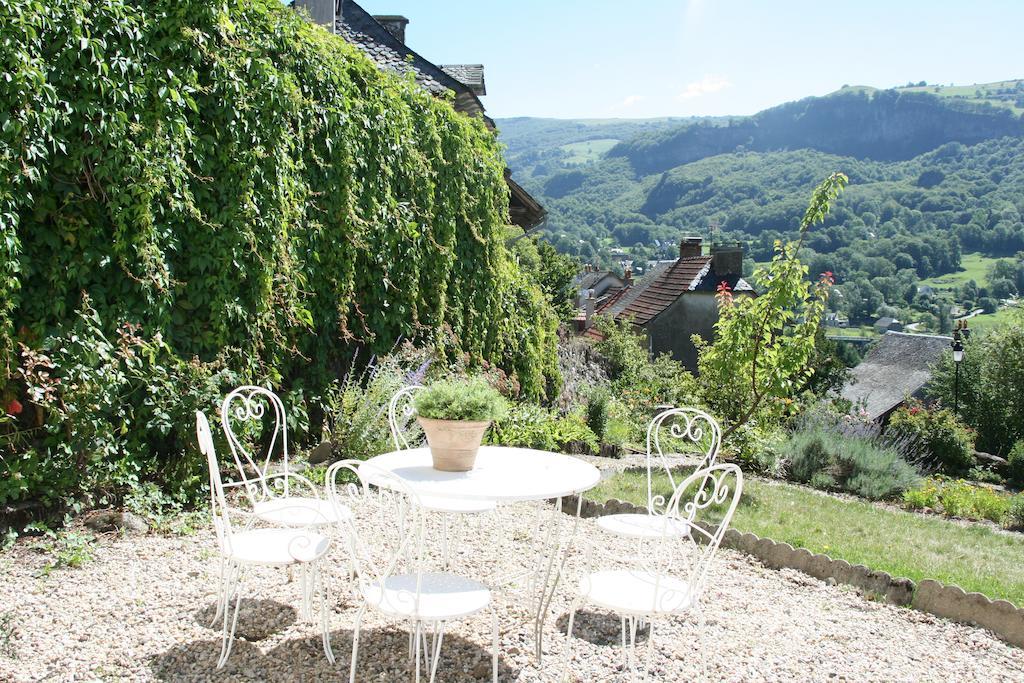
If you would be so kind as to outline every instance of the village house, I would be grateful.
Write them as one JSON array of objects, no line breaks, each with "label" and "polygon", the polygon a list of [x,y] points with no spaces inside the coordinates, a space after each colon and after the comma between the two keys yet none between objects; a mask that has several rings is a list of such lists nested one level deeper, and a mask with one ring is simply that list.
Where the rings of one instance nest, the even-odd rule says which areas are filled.
[{"label": "village house", "polygon": [[645,332],[651,354],[655,356],[667,353],[693,371],[697,365],[697,352],[691,338],[694,333],[709,341],[713,340],[714,326],[719,316],[716,292],[722,283],[737,295],[754,295],[754,289],[742,278],[743,250],[739,244],[710,246],[709,253],[705,254],[701,237],[686,237],[680,241],[679,259],[658,263],[635,283],[628,268],[619,289],[608,288],[599,300],[596,290],[586,296],[579,326],[581,333],[591,338],[600,339],[602,334],[593,327],[594,316],[605,316],[622,321],[628,321]]},{"label": "village house", "polygon": [[[408,18],[398,15],[371,15],[353,0],[295,0],[295,5],[308,11],[312,20],[324,26],[361,50],[382,69],[401,74],[412,73],[417,83],[435,96],[442,97],[451,91],[455,110],[470,116],[480,117],[489,129],[494,130],[494,123],[486,114],[480,97],[487,94],[483,64],[456,64],[438,65],[420,55],[406,45],[406,29],[410,22]],[[529,232],[541,225],[546,217],[546,210],[523,188],[511,178],[511,172],[506,168],[505,179],[509,189],[509,210],[511,222]]]},{"label": "village house", "polygon": [[852,403],[855,409],[868,419],[885,422],[892,413],[909,399],[922,397],[925,385],[931,378],[933,366],[950,347],[953,338],[946,336],[887,332],[878,340],[860,363],[850,371],[850,378],[840,392],[842,397]]}]

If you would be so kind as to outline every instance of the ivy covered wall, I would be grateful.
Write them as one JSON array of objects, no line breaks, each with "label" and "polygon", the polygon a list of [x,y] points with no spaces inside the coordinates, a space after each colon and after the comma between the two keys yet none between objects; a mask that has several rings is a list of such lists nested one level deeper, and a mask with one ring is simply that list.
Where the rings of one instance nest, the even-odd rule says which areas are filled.
[{"label": "ivy covered wall", "polygon": [[12,393],[25,352],[68,330],[83,310],[110,334],[124,322],[141,325],[140,336],[161,339],[176,360],[227,364],[240,377],[316,393],[338,374],[358,345],[385,352],[401,337],[439,344],[445,351],[488,360],[516,375],[526,396],[541,397],[557,383],[554,317],[541,291],[511,261],[501,240],[508,200],[499,145],[479,121],[460,115],[404,78],[383,73],[359,52],[274,0],[0,0],[0,389]]}]

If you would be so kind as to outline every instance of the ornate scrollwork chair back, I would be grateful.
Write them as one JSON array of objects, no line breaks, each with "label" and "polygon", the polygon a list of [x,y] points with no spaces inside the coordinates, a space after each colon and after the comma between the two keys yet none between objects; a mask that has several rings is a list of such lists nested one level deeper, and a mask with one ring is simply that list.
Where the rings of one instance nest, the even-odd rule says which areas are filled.
[{"label": "ornate scrollwork chair back", "polygon": [[[244,384],[231,392],[225,398],[221,407],[221,416],[224,432],[244,489],[254,505],[277,495],[289,497],[289,471],[288,466],[289,452],[286,413],[281,399],[273,392],[263,387]],[[265,422],[268,412],[268,406],[273,428],[265,453],[257,456],[245,435],[254,431],[255,425],[259,424],[258,434],[268,427]],[[271,461],[279,451],[282,459],[283,475],[280,479],[283,485],[283,491],[276,493],[272,491],[267,482]]]},{"label": "ornate scrollwork chair back", "polygon": [[722,539],[731,522],[742,495],[743,476],[739,466],[729,463],[721,463],[695,471],[680,484],[668,505],[669,516],[675,515],[687,522],[691,529],[690,535],[681,541],[685,544],[692,543],[702,547],[698,553],[681,553],[680,557],[688,558],[688,584],[692,603],[698,603],[706,585],[709,571]]},{"label": "ornate scrollwork chair back", "polygon": [[698,471],[714,464],[717,457],[721,439],[721,431],[717,421],[707,413],[699,409],[685,407],[668,409],[656,415],[648,425],[646,442],[647,452],[647,473],[648,511],[653,514],[661,513],[666,509],[664,496],[654,495],[653,486],[654,467],[660,466],[667,476],[673,489],[677,488],[677,475],[674,475],[666,450],[672,442],[682,442],[687,445],[693,445],[702,458],[697,466]]},{"label": "ornate scrollwork chair back", "polygon": [[[391,577],[398,573],[420,573],[425,540],[422,506],[418,505],[416,496],[401,479],[384,470],[371,470],[362,461],[351,459],[335,462],[328,470],[326,476],[327,498],[338,510],[352,510],[351,514],[338,515],[341,537],[348,550],[356,580],[361,590],[368,590],[375,585],[383,585]],[[411,600],[418,600],[418,593],[414,591],[406,596]]]},{"label": "ornate scrollwork chair back", "polygon": [[388,421],[395,450],[405,450],[410,448],[410,428],[415,417],[414,400],[415,393],[424,387],[417,385],[411,385],[398,390],[389,401],[388,412]]}]

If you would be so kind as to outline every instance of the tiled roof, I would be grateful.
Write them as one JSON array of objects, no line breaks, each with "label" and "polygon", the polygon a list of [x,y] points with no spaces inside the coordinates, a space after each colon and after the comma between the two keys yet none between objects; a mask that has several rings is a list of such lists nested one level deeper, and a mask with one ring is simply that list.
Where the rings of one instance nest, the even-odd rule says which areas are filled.
[{"label": "tiled roof", "polygon": [[710,269],[711,256],[699,256],[679,259],[674,263],[641,282],[634,289],[639,290],[617,314],[617,318],[631,318],[636,325],[646,324],[673,303],[685,292],[694,290]]},{"label": "tiled roof", "polygon": [[345,0],[341,5],[341,11],[336,20],[336,30],[337,34],[366,53],[379,67],[401,74],[412,71],[418,84],[434,94],[441,94],[447,90],[453,90],[457,93],[467,93],[472,89],[447,73],[440,67],[428,61],[410,49],[395,37],[353,0]]},{"label": "tiled roof", "polygon": [[471,89],[479,96],[486,95],[486,87],[484,77],[484,66],[481,64],[448,64],[439,66],[443,71]]}]

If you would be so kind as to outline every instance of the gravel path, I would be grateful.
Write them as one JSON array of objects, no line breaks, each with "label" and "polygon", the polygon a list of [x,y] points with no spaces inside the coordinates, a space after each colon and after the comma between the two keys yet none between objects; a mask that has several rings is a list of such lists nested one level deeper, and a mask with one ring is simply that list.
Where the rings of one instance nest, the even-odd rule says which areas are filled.
[{"label": "gravel path", "polygon": [[[298,618],[298,583],[288,583],[285,570],[256,570],[246,576],[255,599],[244,601],[234,650],[223,672],[213,670],[219,650],[219,632],[208,627],[212,615],[217,567],[213,534],[205,531],[193,536],[104,537],[97,542],[93,560],[77,569],[60,569],[41,577],[39,570],[50,559],[22,540],[0,557],[0,626],[9,621],[13,634],[0,633],[0,681],[174,680],[287,681],[347,680],[353,608],[339,555],[329,571],[335,598],[331,616],[332,638],[338,664],[329,666],[320,647],[317,627]],[[1024,681],[1024,651],[1008,646],[986,631],[949,622],[912,610],[871,602],[847,589],[828,585],[791,570],[773,571],[738,553],[721,550],[706,601],[706,621],[700,629],[693,620],[676,620],[659,628],[652,679],[668,681]],[[570,584],[563,584],[551,611],[543,671],[533,661],[531,628],[523,622],[526,601],[516,596],[500,600],[502,681],[558,681]],[[577,618],[572,668],[576,681],[629,680],[620,666],[619,620],[614,616],[584,609]],[[445,681],[489,680],[489,618],[484,616],[452,625],[446,636],[437,679]],[[360,681],[408,680],[405,627],[370,615],[365,618],[359,658]],[[458,563],[472,575],[474,561],[485,562],[493,521],[482,517],[460,542]],[[517,513],[505,525],[513,538],[524,531],[508,529],[528,517]],[[582,520],[579,533],[599,537],[592,521]]]}]

